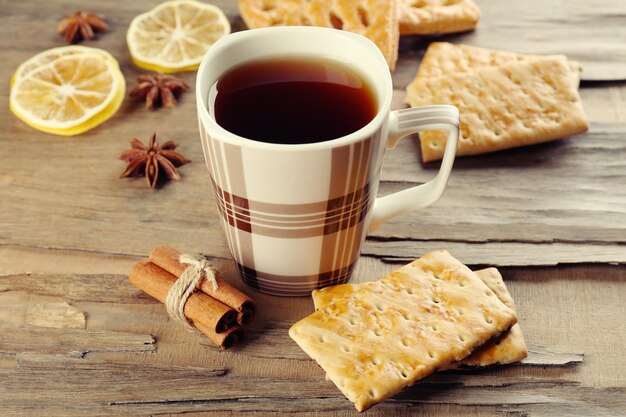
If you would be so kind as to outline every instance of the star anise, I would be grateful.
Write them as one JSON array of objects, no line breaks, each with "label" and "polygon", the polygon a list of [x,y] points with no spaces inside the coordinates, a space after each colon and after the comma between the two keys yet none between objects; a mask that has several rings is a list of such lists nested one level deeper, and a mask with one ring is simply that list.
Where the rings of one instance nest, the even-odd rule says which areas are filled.
[{"label": "star anise", "polygon": [[189,85],[175,76],[157,73],[155,74],[149,74],[139,75],[137,79],[138,83],[130,92],[130,97],[140,100],[145,100],[147,109],[155,109],[161,106],[166,107],[174,107],[177,102],[177,98],[183,93],[189,90]]},{"label": "star anise", "polygon": [[175,168],[191,162],[182,155],[174,150],[178,145],[173,141],[168,141],[159,146],[157,141],[156,132],[152,135],[148,147],[137,138],[130,139],[131,148],[123,152],[119,158],[129,163],[126,169],[120,176],[120,178],[146,175],[149,188],[155,188],[159,177],[159,172],[163,170],[168,179],[179,180],[182,178]]},{"label": "star anise", "polygon": [[89,40],[94,38],[96,32],[104,32],[108,30],[108,26],[104,19],[104,17],[90,12],[83,12],[79,10],[70,15],[67,16],[58,24],[57,29],[58,33],[64,36],[67,42],[71,44],[80,42],[82,39]]}]

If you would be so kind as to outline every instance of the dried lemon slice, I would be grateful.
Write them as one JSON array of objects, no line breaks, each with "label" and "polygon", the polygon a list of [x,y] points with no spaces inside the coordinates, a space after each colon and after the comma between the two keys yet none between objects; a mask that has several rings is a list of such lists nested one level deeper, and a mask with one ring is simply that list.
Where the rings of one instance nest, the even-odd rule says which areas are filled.
[{"label": "dried lemon slice", "polygon": [[230,25],[227,18],[221,10],[215,6],[192,0],[176,0],[163,3],[153,9],[134,18],[127,32],[127,42],[132,59],[137,66],[149,70],[161,72],[177,72],[194,70],[198,68],[202,58],[210,46],[223,36],[230,33]]},{"label": "dried lemon slice", "polygon": [[125,94],[125,82],[118,65],[100,54],[86,53],[63,56],[37,68],[33,68],[16,79],[10,94],[10,108],[17,117],[32,127],[45,132],[62,135],[75,135],[90,129],[110,118],[120,106]]},{"label": "dried lemon slice", "polygon": [[87,53],[93,53],[101,55],[115,63],[119,67],[117,60],[109,53],[101,49],[76,45],[67,46],[52,48],[41,52],[28,59],[20,65],[13,75],[11,82],[12,86],[16,80],[31,72],[31,71],[49,63],[63,56]]}]

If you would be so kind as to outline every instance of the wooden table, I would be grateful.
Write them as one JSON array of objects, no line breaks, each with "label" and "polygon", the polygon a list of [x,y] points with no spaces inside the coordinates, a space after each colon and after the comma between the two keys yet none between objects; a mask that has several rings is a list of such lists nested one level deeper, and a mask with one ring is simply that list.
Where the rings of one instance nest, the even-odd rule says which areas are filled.
[{"label": "wooden table", "polygon": [[[261,310],[245,344],[228,351],[217,350],[206,338],[186,331],[166,316],[163,306],[128,285],[126,275],[132,263],[165,241],[185,251],[201,251],[213,257],[228,281],[243,289],[225,245],[199,144],[193,93],[184,96],[178,108],[151,112],[128,99],[113,119],[80,137],[62,138],[35,132],[13,117],[8,110],[8,85],[11,74],[21,61],[44,49],[64,44],[54,31],[57,20],[78,8],[78,2],[24,0],[4,3],[0,9],[1,90],[0,215],[0,416],[182,415],[189,416],[222,416],[246,413],[352,416],[355,409],[324,376],[323,371],[288,338],[287,327],[313,310],[310,298],[275,298],[244,289],[257,300]],[[614,0],[509,2],[482,0],[483,19],[474,33],[444,37],[448,40],[527,53],[563,53],[585,64],[581,94],[592,126],[588,133],[563,141],[479,157],[458,159],[444,198],[435,206],[388,223],[368,239],[354,281],[372,280],[427,251],[444,247],[470,266],[498,265],[518,306],[520,322],[532,352],[526,364],[434,376],[367,412],[372,416],[428,415],[515,416],[573,415],[590,416],[626,415],[626,174],[626,3]],[[175,139],[193,163],[181,169],[183,180],[152,192],[142,180],[118,180],[124,164],[115,158],[134,135],[146,140],[155,129],[162,139]],[[125,31],[132,17],[158,3],[150,0],[118,2],[90,1],[88,8],[106,15],[112,31],[85,45],[105,48],[118,58],[130,87],[140,71],[132,64],[125,45]],[[438,164],[421,165],[415,137],[404,141],[390,154],[382,175],[382,194],[429,179]],[[402,91],[413,76],[429,39],[410,37],[402,40],[398,69],[394,75],[397,108],[402,106]],[[227,13],[236,31],[244,28],[233,1],[216,1]],[[64,315],[57,323],[38,319],[53,313]],[[192,85],[194,73],[182,75]]]}]

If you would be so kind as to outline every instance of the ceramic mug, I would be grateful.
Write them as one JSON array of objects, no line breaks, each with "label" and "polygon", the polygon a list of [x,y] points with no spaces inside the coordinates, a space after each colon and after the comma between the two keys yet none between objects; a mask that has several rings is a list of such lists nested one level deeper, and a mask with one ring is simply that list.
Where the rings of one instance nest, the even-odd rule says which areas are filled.
[{"label": "ceramic mug", "polygon": [[[453,165],[459,135],[459,112],[454,106],[440,105],[391,111],[392,79],[385,59],[376,46],[365,37],[340,30],[312,27],[273,27],[239,32],[223,37],[211,47],[202,61],[197,74],[196,97],[202,147],[229,248],[245,283],[265,293],[284,296],[302,296],[324,286],[348,282],[352,274],[367,232],[396,216],[435,203],[442,195]],[[370,83],[378,103],[378,113],[366,126],[341,138],[309,144],[275,144],[256,141],[235,135],[220,126],[210,112],[209,91],[226,71],[245,62],[285,56],[294,56],[337,61],[354,70]],[[432,181],[380,198],[376,198],[384,153],[406,135],[425,130],[444,130],[449,133],[440,171]]]}]

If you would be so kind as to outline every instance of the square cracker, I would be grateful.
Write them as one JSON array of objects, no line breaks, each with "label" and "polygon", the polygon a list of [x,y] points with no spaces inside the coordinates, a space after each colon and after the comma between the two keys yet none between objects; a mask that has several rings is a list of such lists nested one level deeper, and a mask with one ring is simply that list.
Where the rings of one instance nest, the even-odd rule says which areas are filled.
[{"label": "square cracker", "polygon": [[514,325],[517,320],[514,311],[502,303],[495,295],[474,273],[444,250],[430,253],[377,281],[362,287],[337,302],[318,311],[294,324],[289,331],[291,338],[326,371],[328,377],[355,406],[357,410],[362,411],[394,395],[404,388],[425,377],[442,367],[468,356],[472,350]]},{"label": "square cracker", "polygon": [[407,35],[411,34],[420,35],[442,34],[468,31],[475,28],[480,17],[480,8],[471,0],[398,0],[399,29],[401,35]]},{"label": "square cracker", "polygon": [[[527,347],[519,324],[515,324],[509,330],[498,337],[487,342],[476,350],[470,355],[461,361],[455,362],[444,368],[444,370],[482,367],[499,364],[507,364],[517,362],[526,358],[528,354]],[[513,310],[515,310],[515,304],[499,272],[496,268],[488,268],[474,272],[478,277],[490,288],[503,303]]]},{"label": "square cracker", "polygon": [[349,31],[366,37],[376,44],[383,54],[391,70],[395,69],[398,53],[398,44],[399,38],[396,0],[244,0],[238,0],[240,14],[249,28],[258,28],[272,26],[285,26],[302,25],[335,28]]},{"label": "square cracker", "polygon": [[[492,50],[461,44],[455,44],[444,42],[433,42],[429,46],[421,61],[417,77],[434,77],[449,74],[463,72],[468,72],[482,67],[495,66],[499,66],[515,62],[544,58],[544,56],[519,54],[502,51]],[[576,86],[579,85],[582,68],[581,64],[575,61],[567,60],[572,72],[572,79]]]},{"label": "square cracker", "polygon": [[[573,82],[567,59],[563,56],[552,56],[507,64],[496,67],[482,67],[470,72],[450,74],[438,77],[416,77],[406,90],[405,102],[414,107],[432,104],[452,104],[459,108],[461,116],[461,134],[456,156],[480,154],[559,139],[584,132],[589,128],[577,89]],[[444,131],[429,131],[420,134],[423,162],[442,159],[447,137]]]},{"label": "square cracker", "polygon": [[[443,368],[443,370],[482,367],[499,364],[507,364],[519,361],[527,357],[527,347],[519,325],[515,324],[512,328],[496,338],[488,341],[462,360],[454,362]],[[312,296],[316,311],[332,304],[356,291],[362,286],[372,283],[363,283],[361,284],[347,284],[332,286],[319,290],[313,291]],[[493,291],[500,300],[511,309],[515,310],[515,304],[503,281],[502,277],[496,268],[488,268],[474,272],[478,277]]]}]

